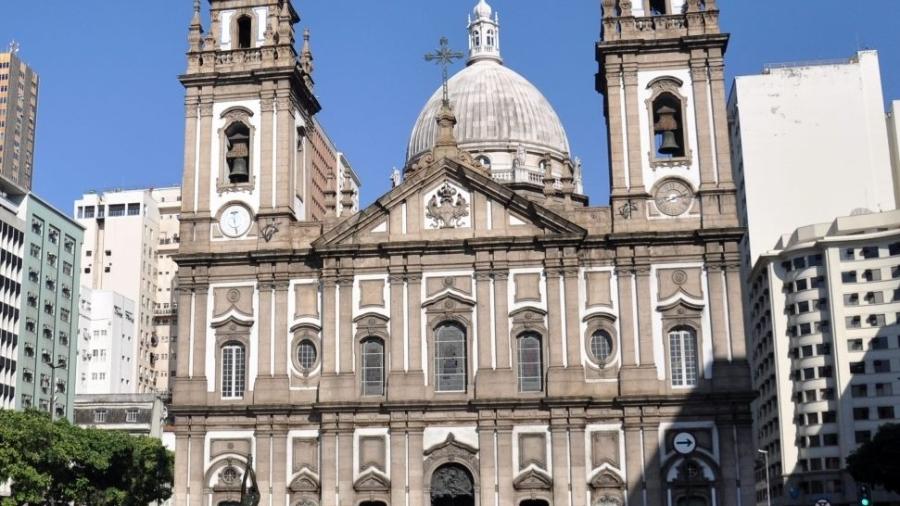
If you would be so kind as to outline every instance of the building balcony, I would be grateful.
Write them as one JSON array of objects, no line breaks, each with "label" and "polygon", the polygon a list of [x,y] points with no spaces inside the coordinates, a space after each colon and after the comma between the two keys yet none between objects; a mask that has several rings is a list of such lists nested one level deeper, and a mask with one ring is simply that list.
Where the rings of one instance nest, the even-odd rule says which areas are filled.
[{"label": "building balcony", "polygon": [[163,317],[176,316],[177,312],[178,305],[173,303],[174,304],[154,304],[154,317]]}]

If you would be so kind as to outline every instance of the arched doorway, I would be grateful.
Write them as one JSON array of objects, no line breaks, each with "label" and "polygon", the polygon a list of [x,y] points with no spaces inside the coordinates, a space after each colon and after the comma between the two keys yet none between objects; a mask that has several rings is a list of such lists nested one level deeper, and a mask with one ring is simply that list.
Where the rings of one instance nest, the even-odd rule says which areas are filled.
[{"label": "arched doorway", "polygon": [[240,502],[236,501],[225,501],[218,503],[218,506],[241,506]]},{"label": "arched doorway", "polygon": [[463,466],[456,464],[445,464],[433,472],[430,486],[431,500],[431,506],[474,506],[475,502],[474,480],[470,472]]},{"label": "arched doorway", "polygon": [[520,506],[549,506],[548,502],[544,500],[527,500],[520,503]]},{"label": "arched doorway", "polygon": [[386,506],[384,502],[378,501],[365,501],[367,502],[363,502],[358,506]]}]

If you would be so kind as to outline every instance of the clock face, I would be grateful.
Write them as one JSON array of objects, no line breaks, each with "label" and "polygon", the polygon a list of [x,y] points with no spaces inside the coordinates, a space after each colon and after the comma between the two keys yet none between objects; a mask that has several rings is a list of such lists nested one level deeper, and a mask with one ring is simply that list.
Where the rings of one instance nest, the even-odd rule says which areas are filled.
[{"label": "clock face", "polygon": [[678,216],[685,213],[689,209],[693,199],[693,192],[690,186],[681,180],[671,179],[663,182],[657,189],[654,197],[656,205],[660,212],[670,216]]},{"label": "clock face", "polygon": [[222,232],[225,236],[233,238],[241,237],[247,233],[252,223],[250,211],[245,207],[241,205],[229,205],[223,212],[221,216],[219,225]]}]

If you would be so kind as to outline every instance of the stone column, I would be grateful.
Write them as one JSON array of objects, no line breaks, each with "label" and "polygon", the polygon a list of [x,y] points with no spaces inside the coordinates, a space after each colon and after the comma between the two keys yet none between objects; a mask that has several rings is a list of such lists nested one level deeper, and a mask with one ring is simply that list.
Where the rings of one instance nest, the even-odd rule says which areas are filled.
[{"label": "stone column", "polygon": [[[731,163],[730,142],[726,104],[726,95],[724,73],[724,62],[721,54],[717,55],[710,54],[709,61],[710,82],[712,91],[713,121],[712,129],[715,134],[717,167],[720,186],[733,187],[733,177]],[[720,51],[711,49],[711,53]]]},{"label": "stone column", "polygon": [[190,433],[179,427],[176,431],[176,445],[174,471],[174,478],[173,497],[175,506],[188,506],[187,498],[189,469],[188,464],[190,457],[188,445],[189,447]]},{"label": "stone column", "polygon": [[288,470],[284,468],[287,464],[287,434],[284,430],[276,429],[272,435],[271,451],[273,456],[272,477],[272,494],[273,504],[286,504],[287,484],[286,482]]},{"label": "stone column", "polygon": [[701,182],[701,189],[713,188],[715,184],[715,168],[713,162],[712,132],[710,131],[712,120],[710,116],[708,86],[708,74],[705,59],[705,52],[697,49],[692,56],[690,67],[692,83],[697,137],[696,156],[699,162]]},{"label": "stone column", "polygon": [[272,305],[274,302],[274,291],[270,284],[260,284],[259,291],[259,296],[258,339],[259,344],[258,355],[259,379],[273,376],[273,371],[271,365],[272,347],[274,344],[271,339],[272,335],[273,327],[275,323],[271,318],[272,312]]},{"label": "stone column", "polygon": [[489,419],[480,421],[478,429],[479,443],[480,489],[480,495],[481,499],[480,504],[485,505],[494,505],[495,493],[497,484],[495,480],[497,471],[495,467],[494,460],[495,451],[494,444],[494,437],[493,422],[489,418],[493,415],[489,414],[482,415]]},{"label": "stone column", "polygon": [[339,351],[340,349],[340,374],[352,374],[353,368],[353,343],[352,326],[353,276],[338,279],[340,297],[338,317],[340,322]]},{"label": "stone column", "polygon": [[289,283],[286,279],[275,284],[275,315],[273,324],[274,326],[274,343],[273,343],[275,355],[274,370],[274,375],[279,376],[287,376],[287,358],[294,350],[289,350],[288,321],[288,301]]},{"label": "stone column", "polygon": [[614,68],[607,64],[606,81],[607,112],[609,119],[609,127],[611,175],[612,192],[625,189],[629,181],[629,168],[626,164],[626,126],[623,116],[623,105],[624,97],[621,92],[623,80],[622,72],[618,65]]},{"label": "stone column", "polygon": [[390,435],[391,461],[388,465],[390,466],[391,484],[391,504],[405,504],[406,491],[409,485],[406,479],[407,453],[405,424],[401,422],[392,422],[390,430]]},{"label": "stone column", "polygon": [[423,503],[424,496],[422,492],[426,485],[424,482],[424,462],[423,431],[423,427],[409,427],[409,502],[410,506],[429,506]]},{"label": "stone column", "polygon": [[199,133],[198,125],[199,115],[199,88],[189,86],[186,90],[185,105],[185,129],[184,160],[182,186],[182,212],[192,213],[196,204],[194,196],[196,182],[195,173],[197,162],[197,137]]},{"label": "stone column", "polygon": [[205,488],[204,477],[204,433],[195,429],[191,429],[190,437],[191,445],[189,457],[190,465],[188,472],[189,478],[189,483],[190,505],[202,505],[201,500],[205,500],[204,495]]},{"label": "stone column", "polygon": [[720,498],[724,504],[734,503],[739,505],[738,491],[739,477],[736,472],[737,460],[736,435],[734,425],[721,425],[718,427],[720,456],[720,466],[719,466],[721,477],[719,483],[715,484]]},{"label": "stone column", "polygon": [[514,464],[513,459],[512,424],[508,422],[502,422],[498,421],[498,443],[497,447],[498,467],[498,473],[499,481],[498,486],[500,502],[500,506],[514,506],[514,491],[512,485]]},{"label": "stone column", "polygon": [[579,295],[578,271],[577,267],[567,267],[564,272],[565,305],[566,323],[566,327],[565,331],[567,347],[567,357],[568,367],[573,368],[582,367],[582,363],[580,329],[580,307],[583,303],[583,299]]},{"label": "stone column", "polygon": [[585,477],[587,476],[586,468],[589,464],[585,449],[585,420],[580,418],[578,419],[571,419],[569,428],[570,450],[570,463],[572,480],[571,487],[573,500],[571,504],[582,504],[587,492],[587,485]]},{"label": "stone column", "polygon": [[[627,484],[627,494],[626,503],[631,506],[643,506],[646,504],[656,505],[662,503],[645,503],[643,497],[645,482],[643,459],[643,448],[641,442],[641,431],[639,423],[639,417],[635,417],[638,419],[633,419],[626,418],[624,429],[625,449],[625,461]],[[654,443],[653,448],[657,447]]]},{"label": "stone column", "polygon": [[744,321],[744,316],[742,304],[743,297],[741,279],[741,272],[739,263],[725,265],[726,289],[728,297],[728,309],[731,337],[732,361],[741,361],[747,359]]},{"label": "stone column", "polygon": [[497,358],[497,367],[506,369],[511,368],[510,357],[510,340],[508,300],[508,281],[509,275],[508,271],[495,271],[494,276],[494,297],[495,319],[494,323],[495,327]]},{"label": "stone column", "polygon": [[725,323],[725,312],[729,310],[725,303],[725,288],[723,284],[722,265],[708,263],[704,273],[707,277],[709,292],[709,309],[711,324],[711,338],[713,346],[713,363],[724,363],[728,361],[728,329]]},{"label": "stone column", "polygon": [[404,349],[404,330],[406,323],[404,320],[403,294],[405,281],[402,275],[398,273],[392,273],[389,278],[390,286],[390,345],[389,370],[393,373],[402,372],[404,369],[404,357],[407,350]]},{"label": "stone column", "polygon": [[638,317],[638,329],[640,338],[639,347],[639,358],[641,367],[655,367],[652,325],[652,321],[651,317],[655,301],[651,300],[651,284],[657,281],[650,277],[650,265],[643,265],[636,269]]},{"label": "stone column", "polygon": [[[628,135],[629,171],[630,184],[632,192],[644,191],[643,183],[642,164],[644,157],[641,147],[641,139],[644,134],[641,130],[638,114],[646,114],[645,108],[639,99],[638,80],[638,64],[634,62],[628,62],[623,65],[623,76],[625,87],[626,121],[626,130]],[[630,60],[636,56],[625,56]]]},{"label": "stone column", "polygon": [[[274,171],[273,162],[273,136],[275,135],[273,121],[275,103],[273,85],[272,81],[267,81],[262,84],[263,88],[261,92],[260,105],[261,109],[259,135],[260,157],[260,167],[252,167],[251,178],[255,177],[258,185],[260,198],[260,210],[264,212],[272,210],[272,203],[274,199],[273,176]],[[251,154],[253,148],[251,145]]]},{"label": "stone column", "polygon": [[322,291],[323,295],[322,312],[322,327],[321,342],[322,354],[321,361],[323,368],[323,374],[334,374],[336,370],[336,351],[337,341],[335,338],[335,321],[337,308],[335,307],[336,291],[336,279],[330,276],[323,276],[322,281]]},{"label": "stone column", "polygon": [[295,188],[291,176],[291,152],[295,148],[293,140],[294,122],[290,89],[286,87],[277,91],[276,103],[277,107],[277,121],[276,144],[277,153],[273,169],[276,171],[277,176],[275,182],[276,206],[278,211],[285,212],[290,212],[294,201]]},{"label": "stone column", "polygon": [[177,349],[178,356],[181,360],[176,360],[176,379],[182,379],[189,378],[190,367],[189,366],[191,345],[190,341],[191,327],[191,303],[192,297],[195,293],[193,288],[184,287],[179,289],[178,296],[178,313],[177,326],[178,330]]},{"label": "stone column", "polygon": [[660,449],[656,444],[659,434],[658,421],[654,421],[645,423],[643,429],[644,453],[644,461],[645,465],[644,474],[645,485],[647,492],[647,505],[663,504],[663,486],[661,474],[661,460]]},{"label": "stone column", "polygon": [[422,372],[422,360],[421,345],[423,337],[422,332],[421,317],[422,313],[421,304],[421,286],[422,278],[421,273],[411,273],[407,275],[408,283],[407,291],[409,312],[408,313],[409,320],[408,324],[409,346],[409,371]]},{"label": "stone column", "polygon": [[340,497],[340,506],[355,504],[355,499],[353,485],[353,478],[354,474],[353,463],[353,429],[349,428],[340,428],[337,436],[339,457],[338,486]]},{"label": "stone column", "polygon": [[488,371],[492,369],[492,356],[491,327],[492,323],[490,317],[491,312],[490,295],[490,274],[486,271],[476,271],[475,275],[476,291],[476,296],[477,326],[476,333],[478,345],[478,369],[481,371]]},{"label": "stone column", "polygon": [[205,96],[201,98],[200,108],[199,177],[198,186],[199,192],[197,204],[197,208],[200,214],[208,214],[210,211],[210,194],[212,185],[215,184],[215,179],[218,175],[213,173],[211,162],[213,156],[218,156],[212,152],[212,138],[215,134],[212,127],[213,119],[213,100],[212,96]]},{"label": "stone column", "polygon": [[207,320],[207,307],[209,296],[209,287],[200,285],[195,287],[194,332],[194,348],[193,352],[194,364],[194,378],[204,378],[206,375],[206,356],[208,352],[217,355],[219,350],[206,350],[206,340],[208,327]]},{"label": "stone column", "polygon": [[335,462],[337,443],[337,432],[332,428],[327,429],[323,428],[321,435],[321,457],[320,482],[322,506],[343,506],[336,501],[336,495],[338,491],[338,474],[336,468],[337,463]]},{"label": "stone column", "polygon": [[550,358],[550,367],[563,367],[564,363],[563,346],[565,335],[562,325],[560,298],[560,274],[558,269],[553,269],[549,268],[545,270],[545,276],[547,290],[548,318],[548,346]]},{"label": "stone column", "polygon": [[253,464],[257,477],[257,481],[260,493],[262,498],[261,503],[265,502],[265,498],[272,495],[273,486],[269,476],[273,474],[271,467],[271,456],[272,448],[271,429],[258,426],[254,435],[256,451]]},{"label": "stone column", "polygon": [[618,296],[618,304],[620,327],[619,341],[621,348],[621,353],[623,366],[628,367],[632,367],[637,365],[637,351],[635,348],[635,335],[638,331],[637,324],[634,320],[634,313],[632,283],[632,270],[620,267],[616,269]]},{"label": "stone column", "polygon": [[567,439],[567,429],[565,417],[559,419],[555,419],[555,414],[550,429],[552,461],[553,499],[553,504],[558,505],[565,505],[569,504],[569,485],[568,475],[569,471],[568,458],[569,445]]}]

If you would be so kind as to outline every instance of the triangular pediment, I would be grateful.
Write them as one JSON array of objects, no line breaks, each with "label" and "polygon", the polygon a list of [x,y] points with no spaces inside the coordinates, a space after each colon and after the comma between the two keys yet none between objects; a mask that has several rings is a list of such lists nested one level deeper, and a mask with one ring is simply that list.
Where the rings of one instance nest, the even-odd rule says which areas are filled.
[{"label": "triangular pediment", "polygon": [[495,181],[484,171],[451,159],[441,159],[409,176],[400,184],[368,207],[329,230],[313,243],[313,249],[325,250],[351,246],[379,245],[383,243],[449,241],[527,236],[573,238],[581,238],[587,233],[582,227],[539,204],[528,199],[506,186]]},{"label": "triangular pediment", "polygon": [[552,488],[552,478],[547,474],[533,467],[530,467],[522,472],[513,482],[513,486],[518,490],[530,490],[539,489],[548,490]]},{"label": "triangular pediment", "polygon": [[370,468],[358,478],[354,484],[354,488],[357,492],[378,491],[390,491],[390,480],[372,468]]},{"label": "triangular pediment", "polygon": [[319,492],[319,481],[316,475],[307,468],[303,468],[292,481],[289,488],[293,492]]}]

